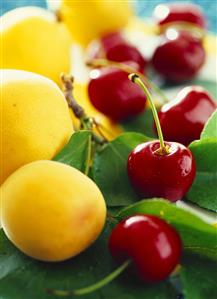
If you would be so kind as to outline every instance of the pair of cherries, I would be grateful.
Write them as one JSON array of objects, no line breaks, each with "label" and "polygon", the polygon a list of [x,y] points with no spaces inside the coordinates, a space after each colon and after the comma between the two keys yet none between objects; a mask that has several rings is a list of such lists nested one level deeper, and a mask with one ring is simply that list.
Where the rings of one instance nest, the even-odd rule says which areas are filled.
[{"label": "pair of cherries", "polygon": [[[206,24],[205,16],[197,5],[185,3],[175,3],[173,4],[163,4],[157,6],[154,12],[154,17],[160,32],[162,33],[160,45],[156,49],[152,58],[152,64],[155,70],[168,81],[177,82],[185,81],[194,78],[205,61],[205,51],[203,45],[202,38],[197,36],[200,30],[200,36],[204,31]],[[180,30],[175,29],[179,26],[180,24]]]}]

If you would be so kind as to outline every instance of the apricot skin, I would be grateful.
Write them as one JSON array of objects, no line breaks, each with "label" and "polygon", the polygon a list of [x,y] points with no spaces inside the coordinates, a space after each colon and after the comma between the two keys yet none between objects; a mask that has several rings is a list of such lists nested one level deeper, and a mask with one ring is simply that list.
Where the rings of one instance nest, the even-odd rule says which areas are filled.
[{"label": "apricot skin", "polygon": [[5,181],[1,187],[2,211],[2,226],[7,236],[15,246],[27,255],[38,260],[54,262],[66,260],[80,253],[93,243],[99,235],[103,228],[105,222],[106,208],[104,198],[95,183],[82,173],[76,169],[58,162],[44,160],[30,163],[22,167],[16,171]]}]

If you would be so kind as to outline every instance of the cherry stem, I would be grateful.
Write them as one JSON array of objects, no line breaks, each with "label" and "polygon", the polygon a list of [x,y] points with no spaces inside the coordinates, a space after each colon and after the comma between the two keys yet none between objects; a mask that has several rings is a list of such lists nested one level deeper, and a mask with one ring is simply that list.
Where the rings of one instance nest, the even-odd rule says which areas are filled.
[{"label": "cherry stem", "polygon": [[133,73],[129,75],[129,79],[134,83],[141,87],[141,88],[144,92],[148,100],[151,107],[157,130],[158,135],[160,144],[160,149],[156,151],[156,153],[162,155],[167,154],[169,153],[168,148],[169,147],[165,146],[163,135],[158,115],[156,108],[152,99],[152,97],[148,89],[145,85],[137,73]]},{"label": "cherry stem", "polygon": [[170,22],[166,24],[162,25],[161,25],[160,29],[161,33],[162,31],[164,32],[168,29],[173,28],[179,30],[185,30],[190,32],[193,33],[197,34],[200,38],[203,38],[205,35],[206,31],[200,27],[195,24],[189,22],[179,21],[173,21],[175,22]]},{"label": "cherry stem", "polygon": [[83,288],[75,290],[68,291],[66,290],[62,290],[48,289],[46,290],[48,294],[54,295],[62,297],[73,296],[71,295],[78,296],[85,295],[94,292],[103,287],[112,281],[122,273],[123,273],[126,268],[131,264],[131,260],[127,260],[122,264],[120,266],[107,276],[101,280],[94,284],[90,286]]},{"label": "cherry stem", "polygon": [[169,101],[163,92],[150,80],[145,75],[138,71],[134,68],[124,63],[118,62],[113,61],[101,58],[102,59],[94,59],[86,62],[86,65],[90,67],[98,67],[113,66],[126,72],[129,74],[134,73],[140,76],[149,88],[151,88],[155,93],[161,97],[164,103],[170,102]]}]

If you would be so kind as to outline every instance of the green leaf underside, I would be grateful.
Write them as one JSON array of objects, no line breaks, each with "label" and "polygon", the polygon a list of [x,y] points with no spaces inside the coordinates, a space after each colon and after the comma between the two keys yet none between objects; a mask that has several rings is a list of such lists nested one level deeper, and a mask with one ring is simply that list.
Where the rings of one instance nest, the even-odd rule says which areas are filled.
[{"label": "green leaf underside", "polygon": [[194,256],[193,255],[189,255],[184,257],[181,269],[181,279],[183,287],[184,299],[212,299],[217,298],[217,290],[216,286],[217,276],[217,263],[203,258]]},{"label": "green leaf underside", "polygon": [[212,226],[208,224],[202,220],[200,218],[185,210],[176,206],[163,199],[145,199],[120,211],[117,215],[118,217],[123,218],[134,214],[143,213],[151,214],[159,217],[166,220],[169,223],[174,226],[181,235],[185,250],[195,253],[217,260],[217,230]]},{"label": "green leaf underside", "polygon": [[203,139],[199,141],[195,141],[191,143],[189,147],[193,154],[196,161],[196,169],[197,167],[196,177],[190,190],[187,195],[188,200],[197,204],[202,207],[217,212],[217,138],[210,138],[208,139]]},{"label": "green leaf underside", "polygon": [[208,138],[217,138],[217,109],[211,116],[208,120],[201,134],[201,140]]},{"label": "green leaf underside", "polygon": [[150,140],[144,135],[137,133],[124,133],[109,143],[100,151],[96,154],[93,165],[93,176],[94,180],[99,187],[103,194],[105,198],[106,202],[108,206],[121,206],[130,204],[138,200],[138,197],[131,186],[130,182],[128,178],[127,169],[127,160],[130,153],[137,145]]},{"label": "green leaf underside", "polygon": [[[107,244],[108,236],[111,226],[107,225],[101,237],[87,250],[75,258],[61,263],[44,263],[36,261],[27,257],[18,251],[7,239],[2,230],[0,230],[0,299],[53,299],[58,297],[46,294],[45,289],[50,288],[70,290],[87,286],[101,279],[114,270],[117,266],[109,254]],[[177,295],[172,285],[167,281],[154,285],[148,285],[141,281],[129,271],[127,271],[118,278],[108,285],[98,291],[88,295],[82,296],[79,298],[92,299],[133,299],[137,298],[150,299],[176,299]]]},{"label": "green leaf underside", "polygon": [[88,155],[88,150],[89,144],[91,141],[91,132],[89,131],[79,131],[74,133],[68,143],[63,149],[62,151],[55,156],[53,160],[72,166],[83,172],[85,172],[87,159]]},{"label": "green leaf underside", "polygon": [[149,137],[152,138],[157,138],[157,136],[154,131],[153,122],[153,115],[151,109],[146,109],[146,110],[137,116],[131,119],[121,123],[122,128],[126,131],[130,131],[130,132],[134,131],[135,132],[144,134]]}]

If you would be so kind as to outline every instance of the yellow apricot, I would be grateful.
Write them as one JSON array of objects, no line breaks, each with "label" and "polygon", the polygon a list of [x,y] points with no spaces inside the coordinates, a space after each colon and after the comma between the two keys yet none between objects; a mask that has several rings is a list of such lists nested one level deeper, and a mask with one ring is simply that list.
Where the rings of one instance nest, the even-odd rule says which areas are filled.
[{"label": "yellow apricot", "polygon": [[63,94],[57,85],[49,79],[40,75],[24,71],[14,70],[1,70],[1,94],[0,117],[0,141],[1,145],[0,150],[0,184],[12,173],[18,168],[23,165],[36,160],[47,159],[52,159],[63,147],[68,141],[73,132],[73,128],[67,103]]},{"label": "yellow apricot", "polygon": [[106,213],[106,208],[104,199],[99,189],[93,181],[76,169],[67,165],[57,162],[43,160],[45,161],[35,161],[20,168],[7,179],[1,187],[2,207],[2,226],[8,238],[24,253],[33,258],[44,261],[62,261],[72,257],[80,253],[93,243],[99,235],[104,225]]},{"label": "yellow apricot", "polygon": [[71,37],[69,32],[63,23],[58,21],[54,14],[44,9],[37,7],[24,7],[22,8],[17,8],[6,13],[0,18],[1,26],[0,30],[2,50],[1,57],[0,68],[15,69],[25,70],[37,73],[47,77],[59,84],[60,82],[60,72],[69,72],[70,68],[70,57]]},{"label": "yellow apricot", "polygon": [[77,1],[65,0],[61,0],[60,12],[61,16],[68,27],[72,35],[73,40],[85,46],[93,39],[97,38],[103,34],[121,29],[123,27],[127,24],[132,14],[132,8],[129,1],[125,0],[119,1],[97,0]]}]

